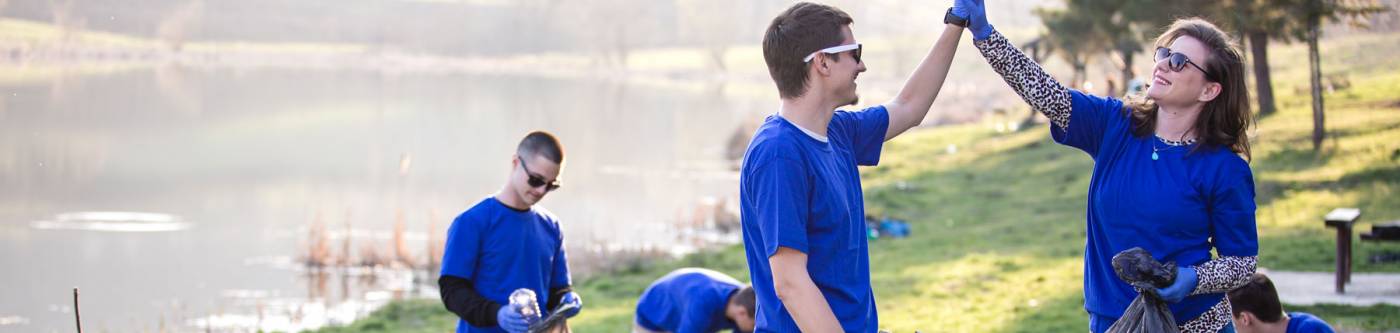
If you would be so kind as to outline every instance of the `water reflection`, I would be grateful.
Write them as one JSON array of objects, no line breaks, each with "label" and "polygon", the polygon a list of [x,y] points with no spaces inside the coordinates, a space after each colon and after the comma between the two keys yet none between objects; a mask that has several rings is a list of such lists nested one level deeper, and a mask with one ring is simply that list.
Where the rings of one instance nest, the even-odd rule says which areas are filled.
[{"label": "water reflection", "polygon": [[113,232],[163,232],[183,230],[189,227],[189,222],[180,221],[178,217],[169,214],[130,212],[74,212],[58,214],[51,220],[34,221],[30,224],[34,229],[49,230],[79,230]]},{"label": "water reflection", "polygon": [[[560,217],[576,277],[624,264],[740,240],[732,227],[737,185],[731,143],[744,134],[743,120],[761,117],[771,102],[751,100],[723,86],[485,75],[392,75],[378,72],[220,69],[165,67],[0,85],[0,263],[21,273],[0,275],[7,291],[0,306],[0,332],[71,329],[71,287],[82,287],[85,328],[116,330],[293,329],[343,321],[396,297],[435,297],[433,274],[451,218],[499,187],[507,174],[515,140],[532,129],[547,129],[559,136],[570,153],[564,173],[571,184],[541,202]],[[140,222],[120,228],[180,225],[171,232],[94,232],[57,221],[67,212],[154,212],[171,217],[169,224]]]}]

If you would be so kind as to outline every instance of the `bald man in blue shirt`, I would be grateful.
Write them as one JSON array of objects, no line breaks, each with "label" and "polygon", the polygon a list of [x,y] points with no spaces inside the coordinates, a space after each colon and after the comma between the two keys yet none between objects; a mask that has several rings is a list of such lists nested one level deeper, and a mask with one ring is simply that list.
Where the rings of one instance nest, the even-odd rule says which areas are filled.
[{"label": "bald man in blue shirt", "polygon": [[562,233],[556,216],[536,204],[548,193],[560,187],[559,177],[563,163],[563,149],[557,139],[547,132],[535,131],[522,138],[512,162],[508,180],[500,191],[479,201],[456,218],[449,229],[439,282],[444,306],[460,318],[457,328],[458,333],[525,333],[534,319],[525,317],[518,308],[510,305],[509,296],[519,288],[533,291],[543,317],[564,304],[570,305],[563,315],[569,317],[576,315],[582,305],[581,297],[573,292]]}]

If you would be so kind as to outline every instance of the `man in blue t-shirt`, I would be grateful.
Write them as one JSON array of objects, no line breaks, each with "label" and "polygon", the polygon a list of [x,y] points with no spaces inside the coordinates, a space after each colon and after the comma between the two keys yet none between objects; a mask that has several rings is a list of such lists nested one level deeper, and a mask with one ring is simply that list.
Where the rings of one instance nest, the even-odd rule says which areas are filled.
[{"label": "man in blue t-shirt", "polygon": [[1233,320],[1237,332],[1244,333],[1334,333],[1333,329],[1325,322],[1311,314],[1300,312],[1284,313],[1275,288],[1271,280],[1263,274],[1255,273],[1247,284],[1231,291],[1227,295],[1232,306]]},{"label": "man in blue t-shirt", "polygon": [[843,11],[829,6],[804,2],[793,5],[773,19],[763,38],[764,59],[781,97],[780,109],[760,126],[749,145],[741,168],[740,195],[744,246],[756,296],[756,332],[877,332],[878,326],[874,294],[870,284],[868,251],[865,235],[863,197],[857,165],[876,165],[884,142],[923,122],[945,78],[965,23],[950,22],[928,54],[891,101],[856,112],[835,110],[858,102],[855,78],[867,69],[861,59],[862,48],[851,31],[852,18]]},{"label": "man in blue t-shirt", "polygon": [[740,332],[751,332],[754,328],[755,296],[752,288],[723,273],[701,268],[683,268],[674,271],[653,282],[643,293],[638,301],[633,333],[658,333],[662,332],[685,333],[710,333],[725,330]]},{"label": "man in blue t-shirt", "polygon": [[548,193],[560,187],[559,177],[563,163],[563,150],[558,140],[547,132],[537,131],[528,134],[518,145],[507,180],[503,188],[491,196],[481,200],[456,218],[449,229],[439,282],[442,301],[448,310],[460,317],[456,332],[523,333],[536,318],[527,318],[520,309],[510,304],[509,297],[516,289],[527,289],[534,292],[539,309],[544,317],[562,305],[570,305],[565,317],[575,316],[582,305],[580,297],[572,291],[562,234],[556,217],[536,204]]}]

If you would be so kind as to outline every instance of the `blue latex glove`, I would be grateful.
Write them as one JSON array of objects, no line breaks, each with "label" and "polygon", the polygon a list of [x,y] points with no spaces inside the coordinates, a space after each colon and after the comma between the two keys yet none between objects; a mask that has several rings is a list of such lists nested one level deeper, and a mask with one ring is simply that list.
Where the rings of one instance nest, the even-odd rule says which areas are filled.
[{"label": "blue latex glove", "polygon": [[513,305],[505,305],[500,308],[496,316],[499,327],[510,333],[524,333],[528,331],[529,323],[525,317],[517,311]]},{"label": "blue latex glove", "polygon": [[567,318],[571,318],[577,315],[580,311],[583,305],[581,298],[577,293],[573,292],[569,292],[562,297],[561,302],[561,307],[570,304],[576,305],[567,311],[560,313]]},{"label": "blue latex glove", "polygon": [[985,40],[996,30],[988,23],[985,12],[984,0],[955,0],[952,10],[954,15],[968,20],[968,28],[972,33],[975,40]]},{"label": "blue latex glove", "polygon": [[1171,285],[1165,288],[1159,288],[1155,289],[1156,294],[1162,299],[1169,303],[1175,303],[1181,301],[1191,293],[1197,286],[1198,282],[1198,278],[1196,270],[1191,267],[1188,266],[1184,267],[1178,267],[1175,280]]}]

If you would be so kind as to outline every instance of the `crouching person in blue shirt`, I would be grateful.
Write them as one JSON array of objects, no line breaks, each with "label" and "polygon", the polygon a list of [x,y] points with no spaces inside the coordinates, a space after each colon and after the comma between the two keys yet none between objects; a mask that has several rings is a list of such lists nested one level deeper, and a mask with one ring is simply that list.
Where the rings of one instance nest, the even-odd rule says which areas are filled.
[{"label": "crouching person in blue shirt", "polygon": [[559,176],[563,163],[563,150],[558,140],[549,133],[537,131],[528,134],[518,145],[507,180],[503,188],[491,196],[483,199],[457,217],[449,228],[439,281],[442,301],[448,310],[460,317],[456,332],[520,333],[527,331],[530,321],[509,303],[509,297],[515,290],[523,288],[534,291],[543,317],[562,304],[578,305],[565,316],[572,317],[582,305],[580,297],[572,291],[563,238],[557,218],[546,210],[535,205],[548,193],[560,187]]},{"label": "crouching person in blue shirt", "polygon": [[1269,278],[1263,274],[1255,273],[1246,285],[1233,290],[1228,293],[1228,299],[1232,305],[1233,319],[1237,332],[1244,333],[1333,333],[1334,331],[1326,322],[1310,314],[1301,312],[1294,312],[1284,313],[1275,286]]},{"label": "crouching person in blue shirt", "polygon": [[686,333],[710,333],[725,330],[740,332],[752,332],[754,327],[755,297],[753,289],[722,273],[702,268],[683,268],[672,272],[655,281],[643,292],[636,309],[634,333],[659,333],[663,332]]}]

